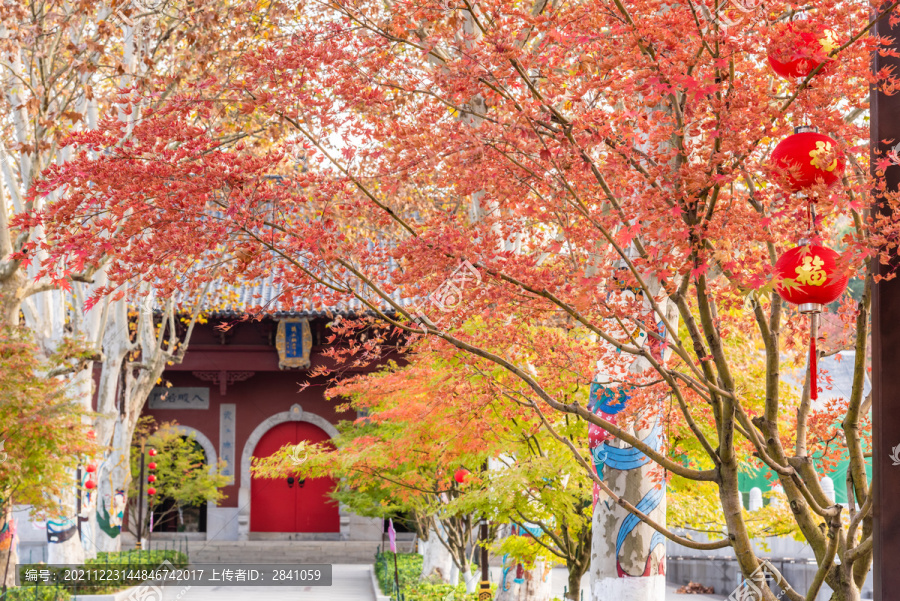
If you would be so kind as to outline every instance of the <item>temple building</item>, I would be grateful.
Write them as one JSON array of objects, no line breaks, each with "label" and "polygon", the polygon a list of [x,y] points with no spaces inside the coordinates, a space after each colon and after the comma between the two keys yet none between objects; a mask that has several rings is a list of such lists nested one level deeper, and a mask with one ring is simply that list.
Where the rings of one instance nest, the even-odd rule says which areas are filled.
[{"label": "temple building", "polygon": [[[154,388],[143,411],[160,423],[174,420],[185,434],[192,434],[202,447],[210,466],[222,459],[227,465],[223,473],[232,479],[222,492],[228,497],[217,506],[211,503],[180,523],[160,524],[154,531],[205,532],[206,540],[312,539],[317,540],[373,540],[381,537],[381,521],[352,515],[328,497],[336,482],[327,478],[304,480],[292,477],[279,480],[251,479],[251,458],[268,456],[285,445],[306,441],[319,442],[337,436],[336,423],[357,418],[353,411],[337,413],[338,402],[324,399],[331,377],[309,373],[317,367],[333,367],[333,361],[324,355],[329,323],[338,315],[359,315],[364,307],[351,304],[325,308],[311,304],[288,311],[279,304],[277,288],[269,279],[245,287],[214,293],[209,306],[220,308],[195,328],[182,363],[168,366],[162,377],[170,385]],[[244,307],[265,306],[268,310],[261,319],[244,320]],[[341,366],[342,374],[351,375],[355,369]]]}]

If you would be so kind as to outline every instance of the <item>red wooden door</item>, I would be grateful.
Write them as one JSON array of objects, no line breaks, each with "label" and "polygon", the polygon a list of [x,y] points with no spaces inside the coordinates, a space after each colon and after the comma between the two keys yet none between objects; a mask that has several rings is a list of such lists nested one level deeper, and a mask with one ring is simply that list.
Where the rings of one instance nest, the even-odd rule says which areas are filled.
[{"label": "red wooden door", "polygon": [[[328,496],[336,482],[330,478],[306,479],[302,484],[295,478],[293,485],[289,486],[286,478],[274,480],[253,478],[251,485],[251,505],[250,528],[251,532],[339,532],[340,522],[338,506]],[[273,427],[260,439],[253,453],[255,457],[267,457],[283,446],[298,443],[303,440],[318,442],[329,440],[328,434],[318,427],[306,422],[286,422]]]}]

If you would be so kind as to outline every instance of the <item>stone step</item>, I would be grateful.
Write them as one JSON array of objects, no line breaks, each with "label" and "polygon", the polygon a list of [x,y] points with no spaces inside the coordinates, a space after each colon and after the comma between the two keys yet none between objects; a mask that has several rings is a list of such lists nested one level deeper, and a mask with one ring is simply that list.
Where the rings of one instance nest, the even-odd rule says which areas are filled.
[{"label": "stone step", "polygon": [[371,564],[379,547],[379,541],[187,541],[188,551],[191,563],[236,563],[241,564],[312,563]]}]

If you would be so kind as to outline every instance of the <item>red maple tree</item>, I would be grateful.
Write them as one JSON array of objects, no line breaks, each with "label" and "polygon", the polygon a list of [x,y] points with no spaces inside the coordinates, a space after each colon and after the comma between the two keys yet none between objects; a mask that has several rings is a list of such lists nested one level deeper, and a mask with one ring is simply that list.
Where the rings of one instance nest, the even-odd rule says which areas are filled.
[{"label": "red maple tree", "polygon": [[[226,281],[249,280],[271,272],[285,304],[307,296],[323,307],[354,299],[370,316],[335,320],[335,334],[356,332],[355,360],[370,360],[397,330],[422,349],[450,344],[487,370],[499,366],[512,380],[513,394],[536,411],[575,414],[643,452],[663,470],[716,490],[727,536],[707,543],[692,542],[654,523],[667,538],[697,548],[732,547],[744,575],[758,569],[736,482],[745,456],[777,473],[799,528],[820,564],[809,595],[826,582],[840,599],[856,599],[871,564],[871,493],[865,470],[863,389],[872,279],[864,265],[875,251],[894,252],[897,223],[869,214],[868,131],[864,118],[870,85],[895,87],[893,73],[869,73],[869,57],[884,41],[869,34],[874,22],[893,14],[894,3],[871,7],[824,0],[806,8],[775,0],[755,7],[651,0],[520,5],[493,0],[384,4],[354,0],[321,5],[301,2],[302,23],[243,60],[239,69],[147,111],[128,133],[115,119],[72,137],[73,159],[47,169],[33,196],[60,195],[44,211],[20,217],[20,225],[43,225],[44,274],[61,279],[74,266],[111,258],[108,293],[130,278],[144,278],[162,295],[193,288],[218,264]],[[773,293],[772,272],[777,257],[804,237],[839,249],[857,284],[835,311],[844,327],[831,329],[823,351],[855,349],[855,387],[844,403],[820,408],[782,383],[780,367],[790,355],[802,361],[808,322]],[[813,186],[800,198],[783,190],[790,174],[773,168],[772,148],[799,125],[814,125],[834,140],[848,167],[837,187]],[[779,79],[767,64],[767,45],[783,54],[810,29],[830,41],[804,57],[821,65],[797,80]],[[220,119],[237,114],[271,125],[280,138],[279,153],[222,144]],[[636,388],[615,424],[585,407],[598,364],[620,385]],[[850,458],[850,522],[821,490],[816,463],[825,453]],[[664,397],[673,399],[665,420],[680,431],[663,450],[652,449],[623,425],[648,420]],[[824,447],[821,429],[844,432],[843,444]],[[567,377],[586,383],[564,398],[555,392]],[[795,601],[808,596],[787,586],[786,595]],[[894,207],[897,197],[883,193],[882,202]],[[623,499],[621,506],[652,521]],[[605,495],[617,496],[594,474]],[[807,16],[808,24],[784,27]]]}]

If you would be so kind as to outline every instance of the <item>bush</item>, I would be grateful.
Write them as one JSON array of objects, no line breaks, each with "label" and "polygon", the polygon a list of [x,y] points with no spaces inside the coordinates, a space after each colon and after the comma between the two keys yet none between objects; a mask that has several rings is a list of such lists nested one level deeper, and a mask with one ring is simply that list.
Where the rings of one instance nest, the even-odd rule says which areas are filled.
[{"label": "bush", "polygon": [[[418,583],[422,568],[423,557],[417,553],[400,553],[396,555],[400,586],[403,591]],[[394,586],[395,577],[394,558],[395,554],[391,552],[376,554],[376,577],[381,590],[386,594],[390,594]]]},{"label": "bush", "polygon": [[0,601],[69,601],[71,598],[71,594],[64,589],[48,586],[40,586],[38,587],[15,587],[8,589],[5,594],[0,591]]},{"label": "bush", "polygon": [[[126,569],[154,569],[160,566],[164,561],[168,561],[173,567],[182,568],[188,566],[188,555],[176,550],[132,550],[117,552],[100,552],[95,559],[87,560],[84,565],[84,569],[97,568],[104,566],[120,566]],[[123,579],[118,581],[104,580],[100,581],[84,580],[77,583],[70,592],[77,594],[104,594],[117,592],[141,584],[140,581]],[[0,597],[0,601],[18,601],[22,599],[38,601],[56,601],[57,597],[49,596],[37,596],[14,597]],[[28,595],[27,591],[32,591],[33,587],[24,587],[19,594]],[[40,569],[49,569],[60,574],[61,568],[48,568],[42,565]],[[59,597],[59,601],[69,599],[69,594],[64,590],[60,591],[67,596]],[[37,588],[52,592],[57,589],[45,586]],[[24,566],[20,567],[24,579],[24,571],[33,565]],[[58,575],[58,581],[64,580]]]},{"label": "bush", "polygon": [[[478,592],[466,594],[464,583],[456,585],[426,582],[420,580],[423,558],[417,553],[409,554],[401,553],[396,555],[397,559],[397,570],[399,574],[400,589],[405,601],[478,601]],[[379,586],[383,593],[390,595],[395,599],[394,588],[395,573],[394,568],[394,553],[388,552],[376,555],[375,571]],[[496,591],[496,585],[492,585],[492,591]],[[476,570],[474,565],[469,569]]]},{"label": "bush", "polygon": [[85,565],[132,565],[137,564],[155,567],[167,561],[175,567],[186,567],[188,563],[188,556],[184,553],[173,549],[171,550],[134,550],[115,552],[99,552],[95,559],[87,561]]}]

